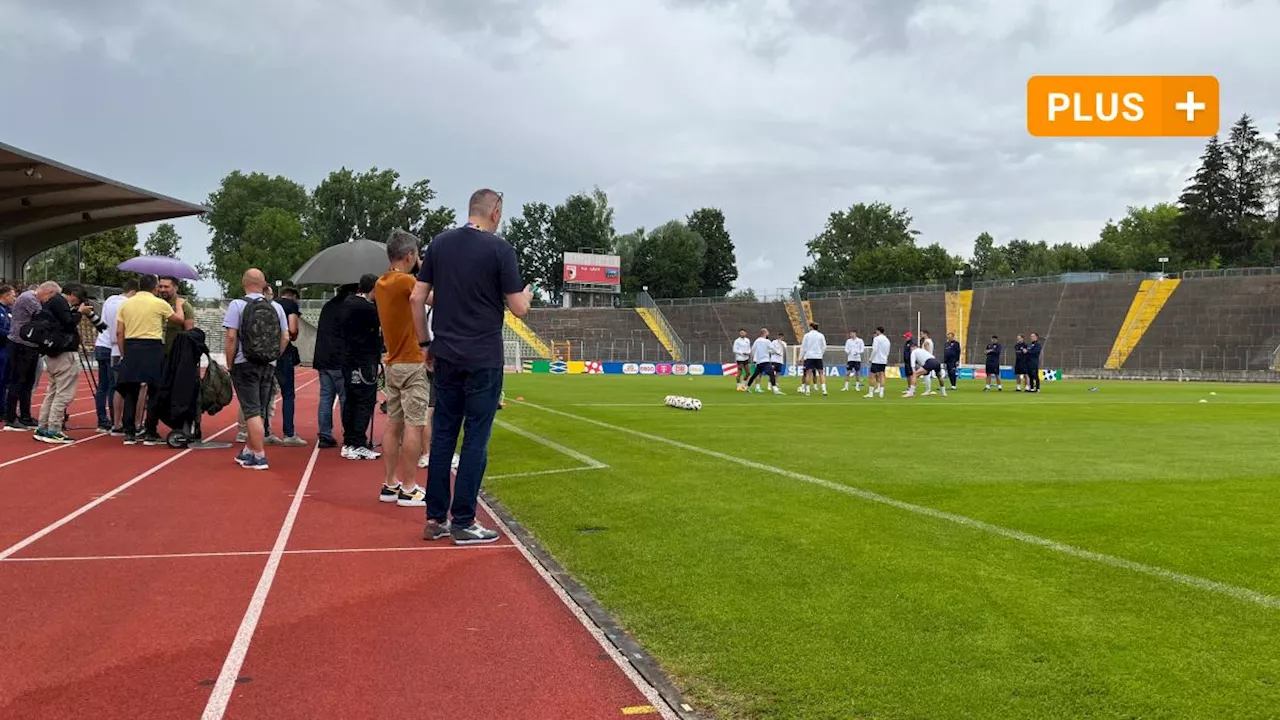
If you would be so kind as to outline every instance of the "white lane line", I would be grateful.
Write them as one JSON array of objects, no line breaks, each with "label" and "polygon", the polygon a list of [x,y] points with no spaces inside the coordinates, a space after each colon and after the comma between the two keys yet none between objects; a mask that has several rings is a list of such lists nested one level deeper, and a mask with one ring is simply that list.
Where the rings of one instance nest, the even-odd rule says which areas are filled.
[{"label": "white lane line", "polygon": [[544,437],[523,429],[501,420],[495,420],[496,424],[505,429],[579,461],[589,468],[595,469],[608,468],[606,464],[577,451],[566,447]]},{"label": "white lane line", "polygon": [[660,693],[639,675],[630,662],[606,636],[602,629],[589,618],[582,609],[566,592],[503,521],[481,497],[479,504],[494,520],[505,537],[511,540],[524,558],[579,622],[597,642],[630,681],[659,713],[664,720],[678,720],[678,716],[670,707]]},{"label": "white lane line", "polygon": [[109,435],[102,433],[95,433],[95,434],[75,441],[68,444],[55,446],[7,461],[0,464],[0,469],[14,465],[27,460],[39,457],[77,445],[98,439],[104,437],[109,437]]},{"label": "white lane line", "polygon": [[[4,560],[59,528],[67,524],[101,504],[194,451],[193,449],[187,449],[171,456],[139,474],[130,480],[114,488],[51,524],[0,552],[0,560]],[[234,423],[210,436],[210,440],[233,429],[237,426]]]},{"label": "white lane line", "polygon": [[586,467],[580,467],[566,468],[527,472],[492,475],[486,475],[485,480],[491,480],[528,477],[558,474],[573,472],[584,472],[602,469],[607,469],[607,466],[588,466]]},{"label": "white lane line", "polygon": [[[96,433],[96,434],[77,440],[69,444],[56,446],[7,461],[0,464],[0,469],[31,459],[87,442],[103,437],[110,437],[105,433]],[[318,381],[318,377],[298,386],[295,390],[295,393]],[[75,415],[82,415],[96,412],[96,410],[92,410],[79,413]],[[274,402],[278,404],[281,400],[278,396]]]},{"label": "white lane line", "polygon": [[268,558],[202,716],[202,720],[221,720],[229,702],[273,582],[321,449],[317,444],[314,448]]},{"label": "white lane line", "polygon": [[1243,587],[1219,582],[1073,546],[961,515],[898,500],[876,493],[677,441],[672,439],[525,402],[518,404],[621,433],[665,444],[757,470],[808,483],[866,500],[924,516],[942,520],[1064,554],[1210,592],[1269,608],[1280,609],[1280,597]]},{"label": "white lane line", "polygon": [[[272,553],[269,549],[260,551],[235,551],[120,555],[16,557],[0,560],[0,563],[96,561],[117,560],[176,559],[268,556]],[[415,547],[347,548],[285,550],[283,555],[359,554],[364,553],[451,551],[514,549],[514,545],[499,544],[463,546],[444,545]]]}]

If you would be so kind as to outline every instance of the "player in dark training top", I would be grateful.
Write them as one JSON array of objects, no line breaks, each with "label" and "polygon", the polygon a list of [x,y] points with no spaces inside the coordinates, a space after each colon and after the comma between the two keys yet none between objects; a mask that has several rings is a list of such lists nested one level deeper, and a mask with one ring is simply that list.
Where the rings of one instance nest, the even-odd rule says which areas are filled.
[{"label": "player in dark training top", "polygon": [[986,384],[984,388],[984,392],[990,390],[992,386],[992,380],[994,379],[997,391],[1002,391],[1002,383],[1000,375],[1000,365],[1003,348],[998,339],[998,336],[992,335],[989,343],[986,347],[985,356],[985,362]]}]

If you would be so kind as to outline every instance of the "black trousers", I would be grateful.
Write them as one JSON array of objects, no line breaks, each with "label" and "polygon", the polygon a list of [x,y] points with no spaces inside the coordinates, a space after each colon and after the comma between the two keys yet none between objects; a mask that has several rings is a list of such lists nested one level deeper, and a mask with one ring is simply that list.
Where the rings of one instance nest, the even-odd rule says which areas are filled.
[{"label": "black trousers", "polygon": [[370,447],[371,441],[367,434],[377,401],[377,366],[347,367],[343,369],[344,387],[346,398],[341,409],[341,416],[343,432],[343,445],[351,447]]},{"label": "black trousers", "polygon": [[777,381],[777,371],[774,363],[768,362],[756,363],[755,369],[748,382],[747,386],[751,387],[754,383],[763,373],[769,376],[771,385],[776,387]]},{"label": "black trousers", "polygon": [[16,343],[10,341],[9,346],[10,357],[6,404],[4,417],[6,422],[11,424],[18,420],[32,419],[31,407],[32,397],[40,355],[37,349]]},{"label": "black trousers", "polygon": [[958,373],[958,361],[948,361],[946,364],[946,371],[950,386],[954,389],[957,385]]},{"label": "black trousers", "polygon": [[1039,364],[1035,365],[1030,365],[1025,368],[1025,371],[1029,378],[1029,388],[1035,391],[1039,391],[1041,384]]}]

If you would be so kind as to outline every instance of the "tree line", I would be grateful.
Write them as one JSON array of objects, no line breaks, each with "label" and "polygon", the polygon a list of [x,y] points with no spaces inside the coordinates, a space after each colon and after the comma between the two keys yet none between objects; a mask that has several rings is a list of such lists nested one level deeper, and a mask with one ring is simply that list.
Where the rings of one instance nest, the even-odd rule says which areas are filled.
[{"label": "tree line", "polygon": [[[1016,238],[1000,243],[985,231],[976,238],[968,259],[952,254],[936,242],[924,245],[908,211],[880,202],[861,202],[830,214],[821,232],[806,242],[807,262],[798,280],[806,288],[841,288],[947,282],[960,270],[972,279],[997,279],[1093,271],[1156,271],[1163,265],[1167,270],[1280,265],[1280,135],[1265,137],[1247,114],[1234,123],[1224,141],[1216,136],[1207,142],[1198,167],[1177,199],[1147,207],[1130,207],[1120,220],[1108,220],[1093,243],[1049,243]],[[336,169],[311,190],[286,176],[232,171],[205,201],[211,211],[201,218],[210,230],[209,261],[199,269],[226,294],[236,294],[243,268],[256,265],[272,278],[286,278],[318,250],[356,238],[384,239],[393,228],[407,229],[427,241],[459,222],[453,209],[436,203],[437,193],[426,178],[405,184],[396,170],[372,168],[364,172]],[[534,201],[509,209],[501,233],[516,249],[523,273],[551,303],[559,303],[564,290],[562,263],[563,252],[605,252],[620,255],[623,291],[632,294],[646,287],[654,297],[730,295],[738,277],[735,246],[720,208],[703,207],[652,228],[617,233],[608,196],[597,188],[571,195],[557,205]],[[136,228],[123,228],[85,237],[79,246],[85,269],[77,273],[75,243],[40,253],[27,266],[44,277],[80,277],[83,282],[116,286],[123,279],[114,266],[138,253]],[[180,240],[172,225],[163,223],[147,239],[144,252],[177,256]],[[749,289],[732,294],[750,299]]]},{"label": "tree line", "polygon": [[950,281],[958,269],[974,280],[1056,275],[1069,272],[1162,270],[1161,257],[1169,259],[1162,267],[1170,271],[1280,265],[1280,133],[1266,138],[1246,113],[1231,128],[1225,141],[1216,136],[1208,140],[1197,168],[1177,200],[1146,207],[1130,207],[1121,219],[1107,221],[1094,242],[1088,244],[1060,243],[1014,239],[999,245],[987,231],[977,236],[969,259],[950,254],[938,243],[921,246],[909,212],[881,203],[860,203],[831,214],[822,233],[807,243],[808,261],[799,280],[804,287],[832,288]]},{"label": "tree line", "polygon": [[[75,280],[85,284],[113,287],[120,287],[128,274],[118,270],[117,266],[127,260],[139,255],[137,226],[127,226],[82,237],[78,244],[74,241],[41,252],[28,261],[24,275],[28,278],[54,279],[65,282]],[[140,254],[178,258],[180,253],[181,237],[172,223],[161,223],[147,236]],[[185,296],[193,296],[194,288],[184,279],[180,284],[180,292]]]}]

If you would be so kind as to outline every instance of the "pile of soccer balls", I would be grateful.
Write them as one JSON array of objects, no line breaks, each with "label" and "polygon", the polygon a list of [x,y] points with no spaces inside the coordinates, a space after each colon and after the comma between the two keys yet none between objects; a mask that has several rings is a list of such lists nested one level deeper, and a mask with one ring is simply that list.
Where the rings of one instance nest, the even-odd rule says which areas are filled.
[{"label": "pile of soccer balls", "polygon": [[665,399],[665,404],[670,407],[688,410],[692,410],[696,411],[702,409],[702,402],[697,399],[687,397],[672,395],[668,395]]}]

